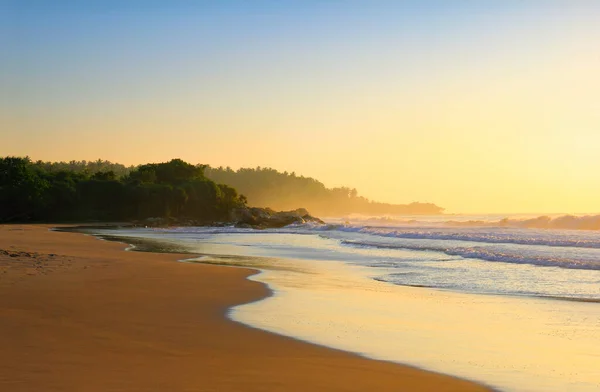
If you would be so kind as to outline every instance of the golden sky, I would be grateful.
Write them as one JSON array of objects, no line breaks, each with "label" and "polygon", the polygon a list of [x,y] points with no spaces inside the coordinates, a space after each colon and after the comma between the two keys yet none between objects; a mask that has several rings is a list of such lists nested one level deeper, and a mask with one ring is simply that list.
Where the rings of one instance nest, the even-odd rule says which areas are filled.
[{"label": "golden sky", "polygon": [[398,4],[393,2],[306,3],[291,5],[249,7],[233,1],[221,7],[107,7],[11,7],[0,22],[5,67],[0,79],[0,155],[27,155],[36,160],[106,159],[128,164],[162,161],[177,157],[195,163],[240,167],[268,166],[317,178],[329,186],[355,186],[362,195],[380,201],[403,203],[415,201],[433,202],[454,213],[513,212],[600,213],[600,5],[589,2],[490,2],[486,5],[435,1]]}]

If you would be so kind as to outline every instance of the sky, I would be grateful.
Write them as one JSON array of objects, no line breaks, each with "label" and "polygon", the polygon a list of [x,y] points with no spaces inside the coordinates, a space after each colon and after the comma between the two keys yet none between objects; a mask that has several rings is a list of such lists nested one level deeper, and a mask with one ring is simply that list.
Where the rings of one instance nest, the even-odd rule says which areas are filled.
[{"label": "sky", "polygon": [[453,213],[600,213],[600,1],[334,1],[57,1],[0,0],[0,155],[30,156],[34,160],[92,160],[100,158],[127,164],[168,161],[173,158],[216,166],[269,167],[316,178],[328,185],[357,187],[359,194],[375,200],[394,203],[433,202]]}]

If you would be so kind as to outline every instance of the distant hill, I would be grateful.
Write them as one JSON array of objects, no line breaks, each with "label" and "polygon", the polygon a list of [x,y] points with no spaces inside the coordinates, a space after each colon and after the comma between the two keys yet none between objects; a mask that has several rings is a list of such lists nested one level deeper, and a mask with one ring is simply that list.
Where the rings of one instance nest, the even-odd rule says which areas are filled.
[{"label": "distant hill", "polygon": [[271,168],[242,168],[236,171],[224,167],[214,168],[208,167],[204,170],[206,176],[216,182],[228,185],[236,189],[247,198],[249,205],[261,207],[269,207],[276,210],[287,210],[303,207],[318,216],[336,216],[354,213],[373,215],[379,215],[388,214],[392,215],[441,214],[445,209],[431,203],[392,204],[375,202],[358,195],[357,190],[346,187],[332,188],[326,188],[324,184],[313,178],[298,176],[294,173],[280,172]]},{"label": "distant hill", "polygon": [[[318,216],[338,216],[356,213],[370,215],[406,215],[441,214],[445,209],[431,203],[391,204],[375,202],[358,195],[357,190],[346,187],[329,188],[314,178],[299,176],[294,173],[280,172],[271,168],[243,168],[235,171],[230,168],[214,168],[204,165],[194,165],[198,170],[198,179],[211,180],[218,184],[224,184],[226,191],[230,187],[238,191],[233,197],[240,193],[240,202],[244,203],[246,199],[249,206],[267,207],[277,210],[293,210],[302,207]],[[50,181],[55,192],[54,198],[60,194],[60,204],[49,203],[48,193],[45,189],[43,214],[39,208],[27,212],[23,215],[43,219],[49,219],[55,216],[76,218],[95,217],[105,208],[94,208],[94,214],[87,205],[83,210],[79,202],[76,209],[74,203],[82,197],[80,193],[90,181],[97,185],[111,185],[107,182],[96,184],[99,180],[111,182],[120,192],[112,191],[98,199],[99,203],[107,203],[112,206],[121,205],[126,201],[119,196],[121,189],[130,190],[133,179],[137,178],[149,168],[155,169],[157,165],[128,166],[103,160],[58,162],[29,161],[29,159],[11,160],[6,158],[2,161],[5,165],[17,164],[33,176],[42,178],[44,186]],[[169,199],[169,203],[155,201],[155,205],[166,206],[165,212],[160,208],[139,215],[163,216],[177,214],[181,207]],[[180,186],[161,182],[154,184],[155,178],[141,178],[143,186],[174,188],[173,191],[165,190],[170,195],[179,191]],[[186,190],[183,194],[188,210],[193,203]],[[110,210],[110,214],[103,213],[102,216],[123,217],[123,213]],[[101,187],[91,193],[104,194],[105,189]],[[127,203],[131,202],[131,192],[127,191]],[[185,162],[176,160],[172,162],[186,166]],[[156,197],[161,193],[154,189],[152,193]],[[4,219],[10,216],[5,210]],[[34,196],[30,192],[27,200]],[[127,210],[132,211],[131,205]],[[0,221],[4,217],[0,214]]]}]

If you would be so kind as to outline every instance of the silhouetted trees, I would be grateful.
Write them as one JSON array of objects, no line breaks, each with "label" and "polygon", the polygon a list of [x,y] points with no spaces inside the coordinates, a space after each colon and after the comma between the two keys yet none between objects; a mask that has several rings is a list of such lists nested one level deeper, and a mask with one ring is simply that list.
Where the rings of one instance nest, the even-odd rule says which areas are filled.
[{"label": "silhouetted trees", "polygon": [[68,162],[48,162],[38,161],[34,164],[47,172],[52,172],[67,171],[91,175],[97,173],[113,172],[116,178],[122,177],[128,174],[136,168],[133,165],[128,167],[117,163],[113,163],[109,161],[99,159],[95,161],[85,161],[87,160],[77,161],[73,160]]},{"label": "silhouetted trees", "polygon": [[35,220],[57,221],[96,220],[102,221],[142,219],[150,217],[172,218],[185,218],[208,222],[227,219],[231,210],[249,204],[259,207],[269,207],[276,210],[290,210],[303,207],[315,214],[332,216],[358,213],[375,215],[432,214],[442,213],[443,209],[431,203],[413,203],[408,205],[377,203],[360,196],[356,190],[347,187],[327,188],[320,182],[314,179],[268,168],[243,168],[235,171],[230,168],[211,168],[205,165],[192,165],[179,159],[164,163],[128,167],[106,161],[33,162],[28,158],[6,157],[0,159],[0,222]]},{"label": "silhouetted trees", "polygon": [[[54,221],[77,220],[119,220],[142,219],[150,217],[163,217],[187,218],[204,221],[226,220],[231,209],[244,206],[246,199],[229,186],[215,183],[204,175],[205,166],[195,166],[178,159],[166,163],[142,165],[134,169],[104,161],[59,163],[30,162],[30,158],[6,157],[0,159],[0,221],[50,220]],[[98,170],[92,173],[91,168]]]},{"label": "silhouetted trees", "polygon": [[207,166],[205,170],[207,177],[217,182],[229,185],[237,189],[246,196],[250,205],[261,207],[268,207],[278,210],[286,210],[304,207],[316,215],[327,216],[332,216],[356,213],[375,215],[441,214],[444,209],[430,203],[392,204],[373,202],[366,198],[359,196],[357,190],[346,187],[332,188],[326,188],[324,184],[310,177],[298,176],[294,173],[280,172],[270,168],[243,168],[235,171],[228,167],[211,168]]}]

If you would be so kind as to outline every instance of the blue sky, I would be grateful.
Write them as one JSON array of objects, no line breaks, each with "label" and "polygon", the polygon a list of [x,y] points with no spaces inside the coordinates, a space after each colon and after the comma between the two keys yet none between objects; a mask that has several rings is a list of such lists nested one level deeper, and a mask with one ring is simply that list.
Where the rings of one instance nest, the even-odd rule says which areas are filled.
[{"label": "blue sky", "polygon": [[[283,82],[294,83],[295,78],[324,78],[341,71],[356,75],[352,68],[370,68],[363,76],[375,70],[368,61],[394,66],[401,62],[407,73],[425,67],[435,67],[435,61],[449,50],[464,45],[485,51],[485,45],[494,48],[505,43],[497,40],[504,31],[520,27],[497,24],[507,17],[534,12],[516,2],[496,2],[493,6],[471,1],[368,2],[344,1],[307,2],[247,1],[192,2],[116,1],[16,1],[8,3],[3,35],[7,39],[3,44],[7,58],[5,71],[16,88],[25,93],[31,105],[38,97],[43,105],[76,99],[69,93],[70,87],[87,88],[93,96],[117,97],[137,91],[142,95],[164,87],[155,79],[173,78],[170,84],[185,83],[181,78],[203,74],[204,82],[238,77],[240,73],[252,73],[254,77],[243,79],[252,88],[261,83],[261,77],[276,77],[284,69]],[[44,91],[54,94],[49,103]],[[406,56],[397,55],[405,50]],[[481,29],[474,35],[474,28]]]},{"label": "blue sky", "polygon": [[597,164],[587,146],[595,144],[600,122],[596,115],[600,60],[600,2],[586,1],[193,1],[0,1],[0,104],[1,154],[27,155],[46,160],[103,158],[130,164],[179,158],[213,165],[268,166],[316,177],[330,186],[349,185],[369,197],[391,202],[434,201],[453,211],[531,211],[539,205],[526,195],[556,194],[537,210],[551,212],[592,210],[600,178],[586,169]]}]

